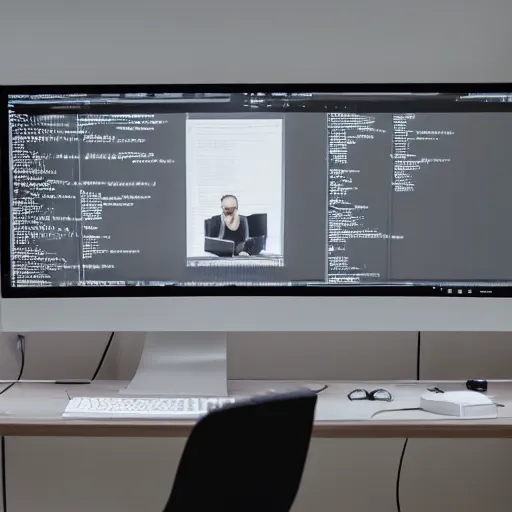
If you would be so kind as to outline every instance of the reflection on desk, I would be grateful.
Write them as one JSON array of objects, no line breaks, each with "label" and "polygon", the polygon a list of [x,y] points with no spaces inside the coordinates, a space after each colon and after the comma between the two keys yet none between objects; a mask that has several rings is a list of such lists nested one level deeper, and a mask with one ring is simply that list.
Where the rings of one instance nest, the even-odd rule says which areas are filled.
[{"label": "reflection on desk", "polygon": [[[336,438],[402,438],[406,437],[427,438],[469,438],[473,437],[504,438],[512,437],[512,381],[490,381],[488,395],[504,407],[499,407],[499,418],[492,420],[465,420],[434,415],[419,410],[397,411],[397,409],[418,407],[420,397],[428,388],[437,386],[446,391],[465,389],[465,383],[461,382],[340,382],[326,383],[330,386],[319,395],[313,437]],[[113,396],[128,383],[120,381],[97,381],[89,385],[67,386],[48,384],[18,384],[0,398],[0,435],[19,436],[133,437],[186,437],[195,421],[187,420],[81,420],[61,418],[70,398],[74,396]],[[229,385],[230,394],[234,396],[247,396],[265,392],[269,390],[284,391],[304,386],[319,390],[325,382],[255,381],[231,381]],[[383,387],[393,395],[392,402],[350,401],[347,396],[354,388],[374,389]]]}]

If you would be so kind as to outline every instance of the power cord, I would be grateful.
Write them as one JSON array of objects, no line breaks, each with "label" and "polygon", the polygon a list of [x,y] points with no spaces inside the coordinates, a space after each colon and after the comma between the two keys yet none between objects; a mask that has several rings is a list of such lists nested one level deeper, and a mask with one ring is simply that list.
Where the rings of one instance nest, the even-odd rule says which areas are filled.
[{"label": "power cord", "polygon": [[418,381],[422,380],[420,379],[421,367],[421,332],[417,332],[417,346],[416,367],[416,380]]},{"label": "power cord", "polygon": [[111,333],[107,343],[103,352],[100,360],[91,380],[92,381],[94,381],[97,377],[102,367],[111,345],[115,335],[115,331],[111,332]]},{"label": "power cord", "polygon": [[[403,462],[409,439],[410,438],[406,438],[401,452],[398,468],[397,474],[396,485],[396,500],[397,512],[401,512],[400,489],[401,477]],[[421,367],[421,333],[422,332],[418,331],[417,336],[417,345],[416,368],[416,380],[420,381],[421,373],[420,375]]]},{"label": "power cord", "polygon": [[[1,456],[2,485],[2,500],[3,512],[7,512],[7,496],[6,473],[6,440],[5,436],[1,436],[0,440]],[[17,337],[17,348],[21,355],[21,360],[20,369],[16,381],[11,383],[0,391],[0,395],[4,394],[12,388],[16,383],[16,382],[21,380],[25,369],[25,337],[19,334]]]},{"label": "power cord", "polygon": [[25,364],[25,337],[22,335],[18,335],[17,340],[17,348],[21,355],[21,361],[20,368],[18,376],[15,381],[6,386],[5,388],[0,391],[0,395],[4,394],[12,388],[22,377],[24,372]]},{"label": "power cord", "polygon": [[7,498],[6,491],[7,487],[6,482],[6,468],[5,445],[5,436],[2,436],[0,441],[1,445],[1,460],[2,482],[2,508],[3,512],[7,512]]},{"label": "power cord", "polygon": [[404,457],[408,443],[409,439],[407,438],[406,438],[403,446],[399,462],[397,477],[396,488],[396,496],[397,512],[401,512],[400,493],[400,480]]}]

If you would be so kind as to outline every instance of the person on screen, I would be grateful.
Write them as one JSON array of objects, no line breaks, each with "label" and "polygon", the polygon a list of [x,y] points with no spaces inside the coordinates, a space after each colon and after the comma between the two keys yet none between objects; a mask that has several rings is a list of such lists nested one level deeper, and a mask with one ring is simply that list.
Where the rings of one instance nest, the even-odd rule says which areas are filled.
[{"label": "person on screen", "polygon": [[249,237],[249,230],[247,218],[239,214],[237,197],[228,193],[221,198],[221,204],[222,214],[218,216],[212,217],[212,220],[218,221],[214,223],[219,225],[219,229],[218,238],[233,241],[235,245],[235,255],[244,256],[249,256],[249,254],[243,250],[245,243]]}]

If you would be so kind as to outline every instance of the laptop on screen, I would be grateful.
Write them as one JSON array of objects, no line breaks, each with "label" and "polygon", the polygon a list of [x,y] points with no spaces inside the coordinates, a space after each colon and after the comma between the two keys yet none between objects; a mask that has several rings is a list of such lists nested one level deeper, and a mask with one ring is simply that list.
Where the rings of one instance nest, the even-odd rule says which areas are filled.
[{"label": "laptop on screen", "polygon": [[205,252],[213,254],[220,257],[234,257],[235,245],[233,241],[210,237],[205,237]]}]

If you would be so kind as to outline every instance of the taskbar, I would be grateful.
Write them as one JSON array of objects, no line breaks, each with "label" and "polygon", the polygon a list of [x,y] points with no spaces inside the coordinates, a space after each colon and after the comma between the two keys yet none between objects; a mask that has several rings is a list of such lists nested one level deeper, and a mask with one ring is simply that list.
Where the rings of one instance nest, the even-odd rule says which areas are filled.
[{"label": "taskbar", "polygon": [[188,282],[162,281],[142,281],[89,281],[60,283],[59,285],[30,283],[14,286],[3,286],[3,298],[103,297],[228,296],[264,296],[347,297],[351,296],[402,297],[475,297],[512,298],[512,281],[483,281],[433,282],[429,281],[342,283],[333,283],[317,281],[251,282],[192,281]]}]

